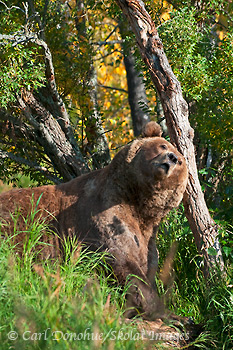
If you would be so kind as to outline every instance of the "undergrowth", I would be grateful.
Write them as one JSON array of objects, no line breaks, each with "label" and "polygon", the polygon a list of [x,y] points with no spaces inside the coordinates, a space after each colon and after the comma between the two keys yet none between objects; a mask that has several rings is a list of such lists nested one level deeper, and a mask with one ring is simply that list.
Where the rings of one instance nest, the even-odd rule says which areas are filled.
[{"label": "undergrowth", "polygon": [[157,244],[160,254],[160,267],[161,267],[173,241],[178,242],[178,246],[176,256],[174,263],[174,281],[172,290],[171,290],[168,304],[170,309],[177,314],[192,318],[195,322],[203,325],[203,330],[206,335],[206,339],[201,344],[195,345],[199,348],[210,349],[228,350],[233,349],[233,268],[232,264],[233,260],[233,256],[225,253],[229,252],[232,239],[232,232],[230,240],[230,231],[225,229],[223,224],[219,239],[223,247],[229,247],[229,249],[223,250],[223,253],[226,271],[224,276],[223,272],[215,268],[210,274],[210,279],[206,281],[202,272],[203,258],[198,254],[193,236],[184,213],[183,207],[181,205],[178,210],[173,210],[163,223],[161,224],[157,240]]},{"label": "undergrowth", "polygon": [[[47,243],[42,244],[44,233],[51,234],[44,220],[36,218],[37,211],[37,202],[35,207],[25,219],[26,237],[21,256],[16,254],[17,248],[13,243],[14,239],[20,232],[15,230],[12,235],[0,241],[0,350],[13,349],[17,350],[36,349],[82,349],[143,349],[142,337],[135,325],[124,323],[123,308],[127,286],[123,288],[118,286],[106,258],[108,254],[99,252],[91,252],[74,240],[65,240],[63,244],[64,254],[63,261],[40,261],[37,247],[41,250]],[[20,215],[16,213],[14,227],[17,227],[17,221]]]},{"label": "undergrowth", "polygon": [[[37,220],[34,214],[27,218],[27,237],[22,256],[16,254],[10,237],[0,241],[0,345],[1,350],[12,349],[19,350],[50,349],[66,350],[87,349],[164,349],[158,344],[144,342],[134,322],[128,324],[124,319],[123,313],[127,288],[119,287],[109,264],[107,253],[90,252],[75,240],[64,240],[64,261],[39,261],[36,246],[41,246],[42,240],[42,233],[46,230],[50,234],[45,223]],[[212,273],[210,281],[206,282],[201,271],[202,260],[196,250],[192,235],[182,209],[178,211],[173,211],[161,225],[157,240],[160,255],[161,267],[173,240],[180,242],[174,263],[175,277],[169,300],[169,309],[178,315],[191,317],[196,323],[203,323],[203,332],[196,343],[196,348],[229,350],[233,348],[233,310],[232,277],[232,268],[228,260],[226,277],[222,278],[219,273]],[[15,231],[12,235],[16,235],[20,232]]]}]

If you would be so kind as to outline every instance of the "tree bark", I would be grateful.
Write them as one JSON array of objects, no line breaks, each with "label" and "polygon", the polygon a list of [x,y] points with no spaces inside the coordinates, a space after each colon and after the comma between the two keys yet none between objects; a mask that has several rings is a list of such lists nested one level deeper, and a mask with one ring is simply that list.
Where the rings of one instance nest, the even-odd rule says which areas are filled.
[{"label": "tree bark", "polygon": [[[10,42],[12,45],[32,43],[42,48],[44,54],[46,83],[43,87],[29,91],[23,89],[17,93],[17,102],[14,106],[10,106],[9,110],[0,109],[0,128],[5,129],[1,143],[2,149],[0,153],[0,165],[7,159],[22,166],[21,169],[29,168],[32,172],[36,171],[41,173],[45,177],[57,183],[63,181],[67,181],[84,173],[90,171],[85,159],[79,148],[75,135],[74,129],[64,102],[57,88],[53,63],[52,54],[46,41],[44,30],[44,24],[35,6],[35,2],[30,0],[29,3],[33,16],[30,16],[35,19],[39,28],[38,32],[31,32],[29,22],[27,10],[25,13],[26,18],[24,31],[8,35],[0,34],[0,41],[3,46]],[[91,61],[90,69],[86,71],[86,76],[88,101],[84,116],[87,120],[88,127],[92,128],[90,135],[91,139],[91,150],[89,150],[93,158],[93,168],[104,167],[110,160],[108,145],[102,125],[101,117],[98,110],[96,91],[97,81],[94,69],[93,62]],[[81,13],[81,24],[86,25]],[[32,158],[33,148],[36,148],[35,144],[39,145],[34,153]],[[45,17],[47,6],[47,1],[44,8],[44,15]],[[78,3],[82,5],[82,1],[77,0]],[[19,135],[19,137],[12,137],[12,133],[15,136]],[[14,147],[10,148],[9,142]]]},{"label": "tree bark", "polygon": [[[194,132],[189,123],[188,116],[188,106],[183,97],[181,87],[170,66],[154,23],[145,8],[143,1],[139,0],[115,0],[118,4],[127,18],[136,37],[137,44],[140,50],[143,59],[149,70],[153,82],[160,97],[164,112],[171,141],[185,157],[189,172],[189,178],[187,187],[183,201],[186,215],[193,233],[198,251],[204,256],[204,272],[206,277],[208,276],[210,267],[215,267],[216,263],[220,264],[220,268],[224,269],[223,259],[218,239],[218,227],[210,215],[205,202],[198,177],[197,168],[195,158],[195,152],[193,142]],[[209,255],[209,247],[216,249],[216,255]]]},{"label": "tree bark", "polygon": [[[87,92],[86,97],[86,106],[84,107],[84,111],[88,105],[89,107],[88,115],[84,112],[85,118],[87,141],[88,139],[88,146],[87,144],[88,151],[91,155],[93,162],[92,166],[96,169],[101,168],[107,165],[111,161],[109,149],[107,140],[102,123],[101,116],[99,112],[98,102],[97,95],[97,77],[90,50],[90,53],[88,59],[88,68],[85,74],[84,83],[84,90],[86,89]],[[77,15],[75,23],[76,27],[80,39],[80,45],[84,44],[85,50],[90,45],[88,41],[88,37],[86,27],[86,17],[85,8],[83,0],[76,0],[76,5]],[[79,107],[82,109],[82,106]]]},{"label": "tree bark", "polygon": [[[142,132],[143,126],[150,121],[150,116],[148,112],[148,101],[146,95],[145,87],[144,83],[143,78],[140,73],[135,66],[135,59],[133,53],[132,48],[123,42],[123,54],[127,80],[128,90],[128,99],[131,112],[131,115],[134,133],[135,136],[139,136]],[[119,25],[121,36],[124,40],[128,32],[128,24],[122,21]]]},{"label": "tree bark", "polygon": [[76,150],[69,141],[65,133],[60,124],[46,108],[35,98],[33,94],[29,92],[25,92],[22,97],[18,95],[18,102],[20,107],[29,123],[34,129],[37,141],[44,149],[46,154],[48,155],[57,171],[60,173],[64,181],[68,181],[88,171],[88,169],[81,153],[76,151]]},{"label": "tree bark", "polygon": [[[15,157],[9,152],[1,153],[0,158],[4,153],[4,158],[8,158],[13,160],[18,159],[19,163],[26,165],[41,172],[49,179],[57,179],[59,175],[63,177],[63,181],[68,181],[75,177],[79,176],[90,170],[88,167],[75,139],[69,116],[64,103],[57,89],[53,64],[52,55],[46,42],[38,37],[35,33],[28,33],[28,35],[0,35],[0,41],[12,42],[16,44],[20,42],[31,42],[43,48],[44,53],[47,83],[45,87],[38,89],[38,92],[30,92],[22,89],[21,93],[17,97],[18,105],[21,115],[22,120],[24,116],[28,123],[23,138],[35,141],[44,148],[44,152],[51,161],[54,172],[46,171],[41,171],[41,167],[34,166],[35,163],[20,161],[23,160],[22,154]],[[6,111],[2,108],[0,111],[1,123],[1,128],[8,117]],[[17,130],[19,124],[13,114],[11,119]],[[25,142],[24,149],[31,147],[29,143]],[[18,149],[15,146],[17,154]]]}]

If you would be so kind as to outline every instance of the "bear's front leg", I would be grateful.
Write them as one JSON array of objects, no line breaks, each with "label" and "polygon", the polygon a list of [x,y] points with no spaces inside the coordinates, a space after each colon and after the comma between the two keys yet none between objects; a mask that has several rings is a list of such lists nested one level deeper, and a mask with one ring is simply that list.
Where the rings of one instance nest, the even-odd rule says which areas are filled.
[{"label": "bear's front leg", "polygon": [[164,313],[164,300],[158,296],[155,286],[154,274],[152,282],[148,279],[146,272],[147,272],[147,261],[148,257],[146,253],[144,257],[142,257],[142,252],[139,252],[137,256],[135,253],[135,247],[133,247],[133,253],[131,253],[125,248],[119,249],[116,244],[110,251],[113,256],[111,263],[115,275],[120,283],[123,284],[127,283],[128,286],[126,308],[125,316],[129,318],[139,315],[146,319],[153,320],[163,317]]},{"label": "bear's front leg", "polygon": [[165,312],[164,305],[164,300],[158,296],[157,292],[153,285],[151,284],[146,275],[141,268],[140,264],[140,260],[133,259],[135,260],[130,259],[130,257],[123,254],[115,249],[113,261],[112,265],[115,274],[121,284],[126,283],[128,287],[127,292],[126,308],[125,317],[131,318],[135,316],[140,315],[144,318],[150,320],[154,320],[158,318],[162,318]]},{"label": "bear's front leg", "polygon": [[143,234],[140,229],[138,222],[134,220],[133,216],[128,215],[124,218],[124,214],[114,208],[108,211],[98,220],[97,225],[102,237],[103,246],[107,247],[108,252],[112,255],[111,263],[115,275],[118,279],[119,283],[123,285],[128,282],[129,286],[126,306],[128,310],[127,315],[132,317],[139,313],[148,319],[155,319],[161,316],[164,311],[163,302],[158,296],[155,285],[155,273],[157,266],[157,251],[155,244],[154,237],[150,240],[148,236]]}]

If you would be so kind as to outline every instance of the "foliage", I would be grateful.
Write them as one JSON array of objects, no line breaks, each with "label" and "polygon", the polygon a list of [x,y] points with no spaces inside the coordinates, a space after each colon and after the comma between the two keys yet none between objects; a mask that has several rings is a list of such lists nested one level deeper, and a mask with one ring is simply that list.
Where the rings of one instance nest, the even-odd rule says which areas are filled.
[{"label": "foliage", "polygon": [[[227,2],[212,1],[200,3],[199,7],[189,1],[169,1],[174,6],[170,14],[170,18],[157,27],[172,68],[181,83],[183,92],[189,104],[190,112],[190,121],[195,130],[197,154],[201,157],[197,159],[198,168],[207,171],[201,178],[207,186],[205,188],[207,203],[212,208],[226,220],[231,220],[233,204],[232,199],[233,178],[232,174],[233,106],[231,102],[233,87],[233,54],[232,19],[230,15],[232,5]],[[211,151],[210,165],[208,163],[206,154]]]},{"label": "foliage", "polygon": [[[0,296],[1,304],[0,309],[1,349],[15,348],[26,349],[48,349],[56,347],[56,349],[88,349],[93,348],[110,349],[144,349],[140,339],[140,334],[133,324],[125,324],[121,319],[125,291],[112,282],[113,277],[107,262],[107,253],[91,253],[73,241],[65,241],[64,246],[65,255],[63,263],[56,261],[52,262],[46,261],[37,265],[36,252],[42,232],[47,229],[43,222],[33,220],[27,230],[32,230],[30,244],[25,245],[22,258],[14,254],[10,236],[6,241],[1,241],[0,252],[0,277],[1,281]],[[19,337],[11,339],[9,334],[15,334],[16,331]],[[36,209],[30,213],[30,218],[35,217]],[[105,271],[109,271],[108,277]]]},{"label": "foliage", "polygon": [[[117,285],[108,262],[108,253],[91,253],[74,240],[65,240],[64,245],[64,261],[37,261],[36,249],[40,243],[41,233],[49,234],[46,226],[40,219],[35,221],[36,205],[28,217],[28,224],[29,241],[25,244],[22,256],[14,254],[11,237],[1,241],[0,250],[0,277],[1,281],[0,294],[0,310],[1,348],[6,350],[10,347],[24,349],[48,349],[56,347],[58,349],[110,349],[147,349],[146,343],[141,341],[140,334],[134,323],[127,323],[123,321],[124,300],[127,287],[122,288]],[[227,265],[227,277],[224,281],[217,274],[211,276],[211,283],[206,286],[200,267],[201,260],[197,253],[193,238],[183,214],[183,208],[178,211],[173,211],[162,225],[157,240],[161,261],[161,265],[169,250],[170,244],[174,239],[179,240],[179,246],[174,264],[175,268],[175,283],[169,299],[170,309],[177,314],[190,317],[196,322],[204,324],[204,331],[195,346],[207,349],[213,348],[232,349],[233,339],[232,319],[233,315],[232,292],[232,268]],[[8,339],[10,332],[17,332],[18,336],[15,340]],[[98,338],[102,333],[107,337],[104,341]],[[150,342],[148,349],[152,346]]]},{"label": "foliage", "polygon": [[[63,178],[56,166],[57,162],[52,159],[50,151],[46,149],[44,142],[38,141],[38,132],[34,132],[35,126],[25,113],[25,108],[17,101],[22,98],[27,107],[26,91],[30,91],[37,101],[41,105],[57,120],[58,114],[53,105],[56,100],[49,91],[48,86],[52,77],[48,73],[48,60],[44,55],[50,50],[52,60],[49,64],[54,66],[57,88],[67,108],[73,133],[82,154],[92,168],[93,153],[98,152],[98,144],[90,153],[90,142],[94,130],[93,117],[97,114],[101,117],[98,123],[105,126],[106,133],[101,130],[100,134],[108,137],[109,148],[113,150],[132,139],[132,132],[130,128],[130,119],[124,116],[129,114],[127,98],[127,91],[121,49],[121,41],[116,20],[108,17],[107,12],[113,13],[113,8],[106,3],[97,3],[93,1],[70,1],[69,3],[61,1],[52,1],[48,2],[36,1],[20,4],[16,1],[12,0],[10,8],[2,1],[0,5],[0,15],[2,19],[0,26],[0,31],[5,34],[1,37],[2,65],[2,80],[0,88],[1,110],[3,117],[1,115],[1,149],[5,152],[0,162],[4,181],[14,180],[14,174],[17,166],[18,171],[31,176],[32,180],[39,184],[49,182],[57,177]],[[37,39],[42,40],[46,43],[48,50],[41,46]],[[91,93],[98,96],[97,105],[93,100]],[[37,110],[33,117],[39,119]],[[97,82],[95,76],[95,70],[97,70]],[[46,171],[37,170],[45,167]],[[78,7],[83,2],[83,7]]]},{"label": "foliage", "polygon": [[204,36],[200,29],[198,29],[195,17],[195,9],[191,8],[185,7],[171,13],[171,19],[163,24],[159,29],[161,39],[164,43],[166,52],[170,60],[173,71],[178,78],[182,86],[182,88],[188,99],[193,99],[198,101],[202,96],[203,92],[206,91],[211,83],[211,76],[209,76],[207,71],[208,67],[208,61],[206,57],[198,52],[198,46],[202,40],[204,42]]},{"label": "foliage", "polygon": [[[46,4],[41,1],[34,1],[35,8],[41,19],[43,28],[39,30],[39,26],[36,15],[23,3],[21,7],[17,1],[12,0],[10,10],[1,3],[0,7],[2,20],[0,24],[0,31],[7,35],[16,33],[20,37],[27,31],[38,35],[42,32],[51,51],[58,90],[66,104],[77,145],[86,159],[90,159],[88,135],[88,123],[93,114],[93,107],[90,97],[90,83],[93,67],[97,75],[97,107],[112,156],[120,146],[130,141],[133,137],[128,102],[126,76],[123,60],[122,47],[122,39],[118,27],[122,15],[114,2],[87,0],[83,2],[84,10],[78,9],[76,1],[51,1]],[[201,2],[198,6],[195,2],[170,0],[169,2],[151,1],[146,2],[149,11],[158,26],[158,30],[173,70],[181,83],[184,94],[189,103],[191,124],[195,128],[197,152],[201,157],[196,160],[200,169],[205,169],[206,174],[202,176],[208,205],[213,208],[217,216],[229,221],[232,215],[233,182],[232,171],[232,117],[233,113],[231,100],[233,88],[232,69],[232,43],[231,2],[213,0]],[[5,158],[0,163],[3,181],[13,179],[17,168],[38,183],[48,182],[46,174],[34,169],[40,165],[57,176],[54,162],[48,153],[44,156],[45,148],[36,142],[35,134],[28,136],[28,128],[22,112],[15,100],[17,95],[28,89],[35,95],[42,96],[40,101],[46,98],[41,85],[46,83],[46,76],[43,50],[33,41],[8,42],[4,38],[1,59],[1,84],[0,91],[1,105],[25,127],[26,132],[16,134],[17,129],[9,122],[2,125],[2,149],[13,154],[13,158]],[[155,93],[148,74],[136,50],[138,68],[146,77],[147,94],[152,117],[157,115],[157,105]],[[212,150],[212,162],[210,167],[205,158],[206,151]],[[20,157],[28,159],[30,164],[37,163],[34,168],[24,162],[19,165]],[[129,33],[124,43],[132,46],[132,38]],[[213,189],[214,196],[210,196]]]},{"label": "foliage", "polygon": [[[25,3],[13,0],[9,3],[0,2],[0,34],[18,36],[19,40],[1,40],[0,73],[0,107],[7,111],[7,121],[1,119],[1,150],[9,152],[13,158],[0,157],[1,181],[18,183],[19,173],[24,174],[36,185],[54,181],[37,169],[43,167],[57,177],[56,165],[45,152],[43,144],[36,142],[36,133],[27,133],[31,127],[17,101],[26,92],[30,92],[52,112],[53,99],[47,100],[46,91],[48,85],[44,49],[32,40],[21,40],[25,34],[35,33],[38,37],[43,33],[52,55],[57,87],[68,111],[71,125],[77,145],[86,158],[91,157],[88,152],[87,121],[93,114],[93,106],[90,100],[90,88],[91,66],[97,71],[97,83],[98,111],[108,139],[109,147],[113,155],[119,146],[133,139],[122,51],[122,41],[118,25],[121,16],[115,2],[84,0],[85,16],[85,28],[82,13],[77,12],[76,1],[34,1],[36,12],[42,20],[44,28],[40,28],[36,15]],[[161,225],[158,242],[162,266],[172,241],[178,240],[179,245],[174,265],[176,274],[175,287],[171,294],[169,303],[171,310],[205,324],[205,330],[210,333],[211,347],[231,349],[233,341],[232,328],[232,262],[233,169],[232,165],[233,115],[232,93],[233,89],[233,39],[231,11],[232,2],[213,0],[198,2],[173,0],[168,2],[145,1],[154,19],[173,70],[181,83],[184,94],[189,103],[191,124],[195,128],[197,153],[202,155],[197,159],[206,199],[222,228],[219,239],[222,246],[224,259],[227,267],[227,278],[222,280],[216,275],[211,276],[212,281],[207,288],[201,271],[202,259],[197,253],[193,237],[183,213],[173,212]],[[20,335],[30,329],[40,332],[47,329],[80,334],[90,327],[90,332],[107,334],[112,329],[127,332],[136,331],[121,321],[125,291],[116,286],[112,275],[106,277],[102,270],[109,270],[104,254],[90,254],[85,250],[73,249],[75,242],[66,242],[66,257],[64,263],[35,265],[33,248],[46,228],[35,222],[29,216],[28,227],[34,238],[29,243],[31,249],[25,248],[23,259],[16,257],[7,242],[1,242],[0,257],[1,264],[0,268],[1,280],[0,296],[1,342],[3,349],[11,347],[26,349],[52,348],[55,341],[57,349],[70,349],[69,341],[35,339],[27,342],[19,338],[14,344],[7,340],[8,331],[17,329]],[[145,348],[139,343],[116,340],[112,346],[108,339],[103,344],[93,341],[72,344],[73,349],[105,348],[124,349]],[[156,117],[156,96],[147,71],[135,49],[138,69],[146,76],[147,93],[152,116]],[[125,41],[132,46],[132,36],[127,36]],[[209,152],[212,158],[210,166],[205,155]],[[22,158],[29,162],[21,162]]]},{"label": "foliage", "polygon": [[1,57],[0,61],[1,65],[0,72],[0,102],[2,107],[7,108],[8,104],[13,104],[16,100],[16,95],[21,93],[22,90],[27,89],[27,90],[36,89],[39,87],[43,86],[44,76],[44,65],[36,60],[36,57],[39,57],[39,51],[35,48],[25,47],[19,44],[15,47],[11,46],[13,45],[6,44],[4,48],[4,53]]},{"label": "foliage", "polygon": [[207,284],[201,269],[202,263],[202,257],[198,254],[192,233],[188,225],[182,206],[177,210],[173,210],[164,222],[161,224],[157,240],[160,257],[160,267],[162,268],[163,262],[170,249],[172,242],[177,241],[178,245],[174,266],[175,281],[173,291],[170,290],[169,301],[170,308],[176,313],[190,317],[202,325],[205,332],[207,332],[205,342],[200,347],[204,349],[231,349],[233,345],[233,292],[232,288],[233,276],[233,257],[231,248],[232,244],[231,239],[227,240],[226,236],[232,236],[232,232],[226,230],[222,232],[219,238],[224,247],[224,237],[226,238],[225,242],[227,250],[223,248],[224,256],[226,271],[226,276],[223,278],[221,271],[213,271]]}]

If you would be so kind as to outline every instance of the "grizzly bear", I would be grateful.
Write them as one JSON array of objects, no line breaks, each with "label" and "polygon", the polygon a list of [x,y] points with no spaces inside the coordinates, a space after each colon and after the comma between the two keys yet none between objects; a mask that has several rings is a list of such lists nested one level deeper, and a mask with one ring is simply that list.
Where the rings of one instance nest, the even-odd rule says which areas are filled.
[{"label": "grizzly bear", "polygon": [[[158,264],[158,255],[155,240],[156,231],[162,218],[173,208],[178,206],[181,201],[186,187],[188,174],[184,157],[178,152],[176,148],[162,137],[159,125],[154,122],[149,122],[142,133],[143,137],[135,140],[120,150],[109,165],[102,169],[94,171],[59,185],[49,185],[36,188],[15,189],[0,195],[0,217],[3,221],[2,231],[7,231],[5,223],[9,223],[8,227],[12,227],[12,221],[10,213],[15,213],[17,207],[25,217],[31,208],[32,194],[35,202],[39,200],[39,215],[49,218],[48,212],[52,214],[51,224],[55,234],[50,238],[49,245],[45,245],[43,252],[43,259],[51,259],[62,256],[62,238],[75,238],[86,245],[92,250],[107,250],[111,256],[111,263],[114,273],[118,280],[123,285],[131,275],[131,286],[129,290],[128,306],[130,309],[129,316],[133,316],[137,312],[143,314],[145,318],[154,319],[161,314],[161,303],[156,292],[155,281],[155,275]],[[21,232],[15,239],[19,250],[22,245],[25,235],[24,220],[17,220]]]}]

